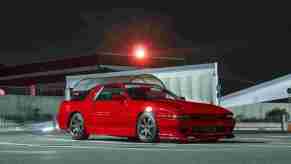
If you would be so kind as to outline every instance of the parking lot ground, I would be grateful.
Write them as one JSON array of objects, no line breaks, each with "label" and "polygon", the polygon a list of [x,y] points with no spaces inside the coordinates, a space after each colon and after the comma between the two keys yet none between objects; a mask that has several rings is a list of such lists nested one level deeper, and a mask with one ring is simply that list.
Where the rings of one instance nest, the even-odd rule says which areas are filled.
[{"label": "parking lot ground", "polygon": [[196,143],[180,144],[168,142],[152,143],[129,142],[126,138],[120,138],[99,136],[92,136],[89,140],[79,141],[71,140],[70,135],[56,134],[32,134],[19,132],[17,133],[0,133],[0,164],[21,164],[26,163],[33,164],[40,163],[44,164],[59,163],[73,164],[96,163],[108,164],[115,163],[131,164],[144,163],[160,163],[169,164],[180,163],[178,164],[186,163],[205,164],[203,163],[230,164],[250,164],[254,163],[265,164],[274,163],[287,164],[291,164],[291,134],[285,133],[266,133],[236,134],[236,138],[230,139],[226,139],[216,143]]}]

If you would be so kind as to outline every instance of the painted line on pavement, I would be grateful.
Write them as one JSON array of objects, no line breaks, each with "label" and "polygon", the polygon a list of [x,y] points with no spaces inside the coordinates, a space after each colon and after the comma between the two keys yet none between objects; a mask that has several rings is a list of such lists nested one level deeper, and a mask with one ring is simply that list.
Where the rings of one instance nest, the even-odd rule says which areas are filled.
[{"label": "painted line on pavement", "polygon": [[95,146],[77,146],[59,145],[52,145],[54,146],[46,145],[28,144],[4,142],[0,142],[0,145],[4,145],[21,146],[31,147],[46,148],[61,148],[80,149],[92,149],[96,150],[100,149],[105,150],[122,150],[143,151],[162,151],[181,152],[197,152],[206,151],[204,152],[211,151],[233,151],[236,149],[234,148],[222,148],[218,149],[208,148],[190,149],[176,149],[156,148],[147,148],[129,147],[113,147]]},{"label": "painted line on pavement", "polygon": [[[159,148],[153,148],[125,147],[111,147],[97,146],[99,145],[93,146],[89,146],[59,145],[44,145],[30,144],[18,143],[4,142],[0,142],[0,145],[24,146],[30,147],[49,148],[61,148],[82,149],[92,149],[113,150],[132,150],[137,151],[135,150],[144,151],[164,151],[185,152],[189,152],[210,151],[228,151],[239,150],[243,147],[244,148],[287,148],[289,149],[286,149],[291,151],[291,145],[276,144],[262,145],[258,145],[254,144],[250,145],[244,145],[240,144],[234,145],[222,145],[225,147],[220,148],[216,147],[218,149],[214,149],[213,146],[216,146],[212,144],[191,144],[193,147],[193,145],[202,146],[210,146],[212,147],[205,148],[198,148],[192,147],[196,149],[185,149],[177,148],[173,149]],[[218,146],[222,146],[218,144],[217,144],[215,145]],[[187,144],[182,144],[185,145],[189,145]]]},{"label": "painted line on pavement", "polygon": [[278,139],[271,138],[267,138],[255,137],[238,137],[234,139],[241,140],[263,140],[268,141],[281,140],[281,139],[276,138]]},{"label": "painted line on pavement", "polygon": [[278,138],[291,139],[291,138],[290,134],[289,136],[266,136],[267,139],[267,137],[272,138]]},{"label": "painted line on pavement", "polygon": [[4,153],[15,154],[39,154],[44,155],[51,154],[55,154],[58,152],[54,151],[29,151],[31,150],[25,151],[11,150],[0,150],[0,153]]}]

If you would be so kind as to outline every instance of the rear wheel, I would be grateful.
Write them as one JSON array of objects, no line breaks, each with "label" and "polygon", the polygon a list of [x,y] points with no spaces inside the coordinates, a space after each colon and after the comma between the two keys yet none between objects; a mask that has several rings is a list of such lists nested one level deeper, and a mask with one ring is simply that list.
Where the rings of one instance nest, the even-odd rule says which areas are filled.
[{"label": "rear wheel", "polygon": [[139,140],[143,142],[152,142],[156,141],[157,137],[157,134],[158,130],[156,122],[154,117],[152,113],[142,113],[138,119],[137,124],[137,135]]},{"label": "rear wheel", "polygon": [[88,139],[89,135],[85,130],[84,125],[84,121],[83,116],[79,113],[74,113],[71,117],[69,126],[69,130],[71,135],[73,139],[77,140]]}]

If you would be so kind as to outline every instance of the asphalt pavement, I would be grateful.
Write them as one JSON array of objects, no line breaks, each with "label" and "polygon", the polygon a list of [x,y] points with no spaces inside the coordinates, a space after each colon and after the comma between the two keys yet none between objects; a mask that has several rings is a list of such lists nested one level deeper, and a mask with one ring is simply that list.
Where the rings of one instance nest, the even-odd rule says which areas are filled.
[{"label": "asphalt pavement", "polygon": [[0,133],[0,164],[36,164],[40,163],[45,164],[55,164],[59,163],[72,164],[99,163],[104,164],[111,164],[115,163],[122,164],[148,164],[152,163],[159,164],[161,163],[166,164],[193,164],[204,164],[208,163],[223,164],[291,164],[291,134],[284,133],[236,134],[236,138],[223,140],[217,143],[195,143],[181,144],[169,142],[153,143],[128,142],[126,138],[102,137],[93,136],[89,140],[81,141],[71,140],[70,135],[56,134],[33,134],[16,132],[14,133]]}]

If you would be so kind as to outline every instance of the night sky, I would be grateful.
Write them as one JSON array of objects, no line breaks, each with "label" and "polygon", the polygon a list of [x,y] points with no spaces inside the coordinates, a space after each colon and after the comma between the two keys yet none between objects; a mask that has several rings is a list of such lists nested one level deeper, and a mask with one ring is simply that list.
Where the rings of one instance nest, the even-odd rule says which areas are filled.
[{"label": "night sky", "polygon": [[[104,44],[104,33],[112,25],[120,25],[116,27],[124,28],[123,25],[133,18],[137,20],[147,19],[161,21],[170,37],[159,40],[153,36],[153,43],[158,47],[187,47],[201,45],[215,45],[219,53],[209,56],[210,62],[215,58],[221,66],[222,72],[229,72],[223,78],[230,79],[237,79],[231,82],[250,81],[249,86],[253,82],[257,83],[290,73],[291,69],[291,61],[289,57],[291,50],[290,22],[291,14],[287,4],[261,3],[248,3],[244,2],[231,4],[227,3],[217,3],[209,2],[203,3],[193,2],[192,4],[164,3],[157,3],[136,8],[111,7],[109,3],[106,7],[102,7],[97,3],[77,3],[68,1],[67,3],[44,3],[32,4],[24,3],[1,5],[0,20],[1,20],[0,33],[0,64],[21,64],[21,59],[27,59],[31,58],[34,61],[55,58],[60,58],[72,55],[78,55],[77,51],[70,47],[77,47],[80,52]],[[93,37],[89,38],[88,44],[79,46],[80,43],[87,40],[87,36],[86,29],[90,28],[82,16],[82,13],[93,13],[100,16],[96,17],[97,26]],[[122,49],[121,42],[112,45],[112,49]],[[172,37],[177,39],[175,42],[168,42]],[[130,40],[128,36],[122,36]],[[249,82],[242,82],[246,85]]]}]

